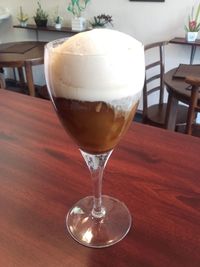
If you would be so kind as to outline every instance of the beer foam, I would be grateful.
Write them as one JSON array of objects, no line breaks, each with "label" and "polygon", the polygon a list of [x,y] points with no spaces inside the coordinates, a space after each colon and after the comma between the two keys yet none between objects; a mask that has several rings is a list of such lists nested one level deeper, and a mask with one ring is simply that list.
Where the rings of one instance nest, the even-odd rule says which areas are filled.
[{"label": "beer foam", "polygon": [[49,85],[54,96],[77,100],[88,101],[103,101],[107,102],[131,96],[135,96],[138,99],[143,86],[144,78],[144,49],[142,44],[131,36],[114,30],[102,29],[97,29],[80,33],[70,38],[66,39],[62,44],[50,49],[45,57],[46,63],[50,65],[45,69],[46,73],[49,77]]}]

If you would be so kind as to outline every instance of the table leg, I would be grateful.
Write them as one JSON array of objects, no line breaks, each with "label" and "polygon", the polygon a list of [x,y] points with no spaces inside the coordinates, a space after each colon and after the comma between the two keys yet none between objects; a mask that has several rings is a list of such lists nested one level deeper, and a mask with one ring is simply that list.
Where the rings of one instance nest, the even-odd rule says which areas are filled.
[{"label": "table leg", "polygon": [[25,66],[26,78],[29,91],[29,93],[31,96],[35,96],[35,88],[33,79],[32,66],[30,62],[25,62]]},{"label": "table leg", "polygon": [[24,88],[25,86],[25,81],[24,77],[23,68],[21,67],[19,67],[17,68],[18,72],[19,79],[20,85],[20,87]]},{"label": "table leg", "polygon": [[169,130],[173,131],[175,130],[176,122],[177,113],[178,105],[178,100],[172,96],[174,95],[170,93],[169,92],[168,99],[166,114],[165,123],[165,128]]},{"label": "table leg", "polygon": [[191,50],[190,63],[191,64],[193,64],[194,57],[196,52],[196,45],[192,45]]},{"label": "table leg", "polygon": [[36,40],[39,41],[39,34],[37,29],[36,32]]}]

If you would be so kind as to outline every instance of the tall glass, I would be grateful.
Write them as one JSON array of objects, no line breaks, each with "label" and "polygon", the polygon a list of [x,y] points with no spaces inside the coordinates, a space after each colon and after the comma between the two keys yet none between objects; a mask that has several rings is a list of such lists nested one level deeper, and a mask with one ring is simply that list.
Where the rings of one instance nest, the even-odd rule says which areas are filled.
[{"label": "tall glass", "polygon": [[[64,39],[56,40],[47,44],[45,48],[45,74],[49,93],[57,114],[62,124],[67,132],[77,145],[89,169],[91,175],[93,187],[93,195],[80,200],[71,208],[67,215],[66,220],[67,229],[74,239],[85,246],[98,248],[113,245],[122,239],[128,232],[131,226],[131,216],[125,204],[112,197],[102,195],[102,184],[103,172],[107,162],[114,148],[126,131],[131,123],[137,108],[143,84],[144,76],[144,57],[143,46],[135,40],[136,44],[133,49],[125,49],[120,47],[120,52],[112,46],[112,40],[108,39],[114,34],[118,41],[123,34],[110,30],[108,37],[103,41],[105,53],[94,46],[97,45],[96,38],[104,34],[104,30],[94,30],[98,32],[92,31],[88,34],[81,33],[81,41],[78,40],[79,36],[73,37],[68,40]],[[90,49],[91,41],[93,47]],[[94,52],[98,50],[96,54]]]}]

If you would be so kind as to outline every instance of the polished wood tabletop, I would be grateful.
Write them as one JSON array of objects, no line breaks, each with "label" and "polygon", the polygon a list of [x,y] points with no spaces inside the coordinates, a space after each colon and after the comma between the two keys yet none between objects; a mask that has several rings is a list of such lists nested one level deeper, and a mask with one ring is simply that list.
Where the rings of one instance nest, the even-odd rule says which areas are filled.
[{"label": "polished wood tabletop", "polygon": [[112,266],[121,267],[200,267],[200,156],[200,139],[137,123],[133,123],[128,132],[113,153],[107,165],[103,185],[104,194],[110,195],[126,203],[133,217],[133,225],[127,236],[120,242],[108,248],[100,249],[87,248],[79,244],[71,238],[66,229],[65,218],[67,212],[74,203],[87,195],[91,195],[91,183],[88,171],[76,147],[65,132],[57,118],[50,101],[40,99],[11,92],[1,89],[0,94],[0,266],[7,267],[100,267],[108,267]]},{"label": "polished wood tabletop", "polygon": [[0,44],[0,68],[7,67],[18,68],[19,72],[19,75],[22,80],[24,80],[23,76],[22,67],[24,67],[25,68],[26,78],[29,90],[30,95],[34,96],[35,94],[35,90],[32,70],[32,66],[38,65],[42,65],[44,61],[44,46],[47,42],[26,41],[22,41],[24,42],[20,42],[4,43]]},{"label": "polished wood tabletop", "polygon": [[[186,104],[188,104],[190,100],[191,94],[191,88],[188,83],[186,83],[184,78],[175,78],[173,77],[175,73],[177,70],[177,68],[174,68],[166,73],[164,76],[164,82],[166,86],[167,90],[169,94],[168,99],[168,103],[166,121],[166,128],[170,130],[174,130],[175,129],[176,121],[176,117],[178,105],[178,101],[180,101]],[[200,94],[199,92],[198,105],[200,105]],[[195,75],[191,72],[188,76],[193,76]],[[199,67],[200,69],[200,64]]]},{"label": "polished wood tabletop", "polygon": [[[170,91],[173,91],[174,95],[182,101],[182,102],[187,104],[189,102],[191,94],[191,85],[190,87],[188,83],[186,83],[184,78],[175,78],[173,77],[177,69],[178,68],[174,68],[166,73],[164,76],[164,81],[168,88],[170,88]],[[194,76],[192,72],[188,75],[190,76]],[[199,95],[199,103],[200,101],[200,93]],[[200,66],[199,64],[199,68],[200,70]]]}]

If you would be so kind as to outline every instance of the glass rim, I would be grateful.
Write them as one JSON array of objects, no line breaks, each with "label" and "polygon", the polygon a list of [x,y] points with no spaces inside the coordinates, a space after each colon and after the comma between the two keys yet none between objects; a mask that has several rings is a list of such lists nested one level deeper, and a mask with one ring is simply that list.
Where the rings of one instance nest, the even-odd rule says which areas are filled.
[{"label": "glass rim", "polygon": [[[63,55],[85,57],[103,57],[111,55],[116,55],[116,53],[119,57],[119,55],[116,50],[110,51],[109,53],[89,54],[76,53],[66,52],[58,52],[54,50],[54,53]],[[64,41],[65,41],[72,37],[72,36],[69,37],[59,38],[48,42],[45,46],[45,50],[47,51],[51,51],[49,50],[54,49],[53,44],[55,44],[57,43],[58,45],[64,43]],[[122,55],[131,53],[129,52],[131,51],[127,49],[127,51],[124,51]],[[141,47],[144,51],[144,45],[140,41]],[[134,51],[134,49],[131,50],[137,53],[137,51]]]}]

